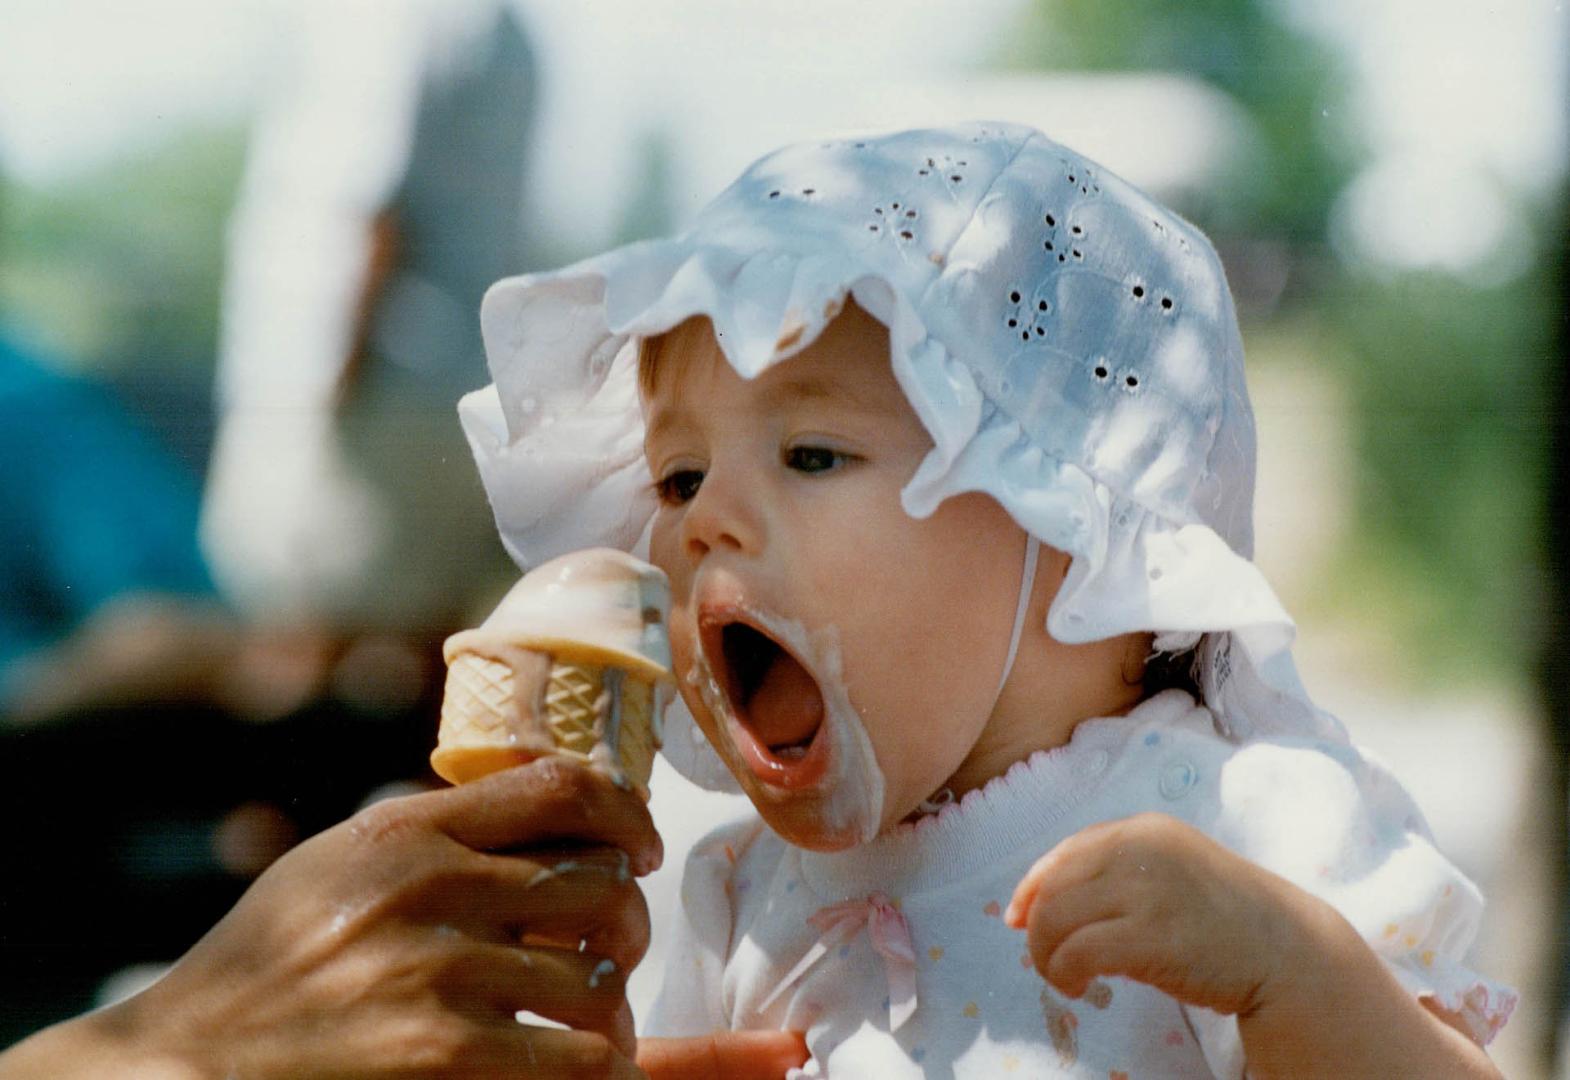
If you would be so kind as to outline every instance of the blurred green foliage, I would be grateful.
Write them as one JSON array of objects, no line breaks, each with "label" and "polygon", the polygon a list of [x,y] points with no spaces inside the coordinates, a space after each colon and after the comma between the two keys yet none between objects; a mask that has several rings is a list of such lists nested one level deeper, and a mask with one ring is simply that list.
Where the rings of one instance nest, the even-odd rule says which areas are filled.
[{"label": "blurred green foliage", "polygon": [[1413,272],[1377,281],[1353,273],[1327,284],[1317,302],[1338,343],[1332,350],[1355,410],[1356,501],[1361,515],[1355,549],[1342,553],[1340,582],[1329,591],[1341,604],[1384,618],[1405,641],[1414,675],[1456,680],[1522,675],[1532,667],[1543,628],[1543,509],[1548,480],[1549,373],[1558,362],[1551,333],[1557,304],[1552,275],[1534,274],[1492,287],[1471,286],[1447,274]]},{"label": "blurred green foliage", "polygon": [[1550,275],[1539,264],[1503,285],[1479,285],[1452,275],[1350,265],[1330,257],[1330,223],[1336,199],[1367,151],[1350,140],[1341,117],[1356,88],[1350,66],[1328,43],[1293,26],[1281,0],[1036,0],[1004,55],[1013,66],[1052,70],[1163,71],[1193,76],[1230,95],[1250,118],[1259,152],[1238,175],[1225,176],[1213,202],[1181,208],[1216,238],[1224,254],[1250,238],[1286,241],[1292,281],[1277,308],[1251,313],[1269,326],[1312,325],[1312,361],[1336,377],[1352,410],[1355,524],[1345,550],[1331,554],[1325,588],[1314,602],[1395,642],[1404,675],[1423,680],[1520,679],[1533,664],[1540,626],[1542,508],[1547,466],[1546,374],[1556,362],[1551,335],[1556,300]]},{"label": "blurred green foliage", "polygon": [[1297,245],[1322,241],[1331,204],[1350,174],[1356,155],[1342,122],[1349,72],[1331,46],[1285,22],[1274,4],[1250,0],[1039,0],[1027,8],[1025,22],[1003,56],[1010,65],[1058,70],[1174,72],[1197,77],[1229,95],[1249,114],[1257,141],[1242,172],[1231,177],[1223,198],[1185,209],[1211,232],[1281,233]]},{"label": "blurred green foliage", "polygon": [[205,460],[209,397],[218,331],[225,225],[242,169],[246,131],[239,127],[184,131],[167,141],[46,188],[34,188],[10,179],[0,191],[0,317],[7,326],[43,346],[68,365],[106,379],[194,466]]}]

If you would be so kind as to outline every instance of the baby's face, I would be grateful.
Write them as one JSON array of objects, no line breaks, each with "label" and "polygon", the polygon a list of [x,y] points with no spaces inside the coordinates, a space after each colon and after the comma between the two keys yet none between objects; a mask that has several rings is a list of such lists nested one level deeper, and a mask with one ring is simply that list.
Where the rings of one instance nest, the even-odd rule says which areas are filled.
[{"label": "baby's face", "polygon": [[959,769],[988,723],[1004,660],[1019,581],[1024,535],[996,502],[977,493],[950,498],[927,520],[914,520],[902,509],[899,493],[933,445],[891,373],[885,328],[852,304],[810,347],[751,381],[738,377],[719,350],[707,320],[691,319],[655,342],[653,379],[644,399],[647,460],[661,500],[652,533],[652,560],[670,576],[672,645],[680,689],[696,720],[767,821],[784,837],[806,848],[834,849],[860,842],[908,815]]}]

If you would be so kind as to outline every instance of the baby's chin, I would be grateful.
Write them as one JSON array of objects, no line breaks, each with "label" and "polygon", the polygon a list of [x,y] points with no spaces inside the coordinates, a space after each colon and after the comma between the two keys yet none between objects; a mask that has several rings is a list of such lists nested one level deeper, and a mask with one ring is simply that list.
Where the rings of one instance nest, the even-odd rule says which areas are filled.
[{"label": "baby's chin", "polygon": [[834,828],[827,825],[822,808],[806,805],[778,805],[763,792],[761,797],[752,790],[752,785],[743,780],[744,790],[766,824],[785,841],[800,848],[822,852],[844,851],[863,842],[859,830],[852,826]]}]

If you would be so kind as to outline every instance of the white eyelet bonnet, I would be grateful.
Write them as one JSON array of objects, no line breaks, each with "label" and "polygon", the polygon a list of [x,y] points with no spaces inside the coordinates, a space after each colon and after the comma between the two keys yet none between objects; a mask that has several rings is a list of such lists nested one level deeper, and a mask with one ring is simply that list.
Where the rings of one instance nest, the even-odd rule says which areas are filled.
[{"label": "white eyelet bonnet", "polygon": [[[485,297],[481,322],[494,384],[463,398],[459,412],[509,553],[524,567],[587,545],[638,548],[655,507],[643,453],[635,341],[706,314],[733,368],[748,378],[808,346],[850,297],[888,327],[894,374],[936,444],[902,493],[905,510],[923,518],[952,494],[985,491],[1037,539],[1074,556],[1046,622],[1055,639],[1072,643],[1155,630],[1158,648],[1174,652],[1199,643],[1199,675],[1206,702],[1227,735],[1284,734],[1345,741],[1339,722],[1312,706],[1291,664],[1292,620],[1251,560],[1255,436],[1233,303],[1216,252],[1196,229],[1122,180],[1028,127],[990,123],[794,145],[757,161],[676,237],[632,244],[557,271],[502,280]],[[723,787],[727,778],[678,705],[667,727],[667,757],[700,783]]]}]

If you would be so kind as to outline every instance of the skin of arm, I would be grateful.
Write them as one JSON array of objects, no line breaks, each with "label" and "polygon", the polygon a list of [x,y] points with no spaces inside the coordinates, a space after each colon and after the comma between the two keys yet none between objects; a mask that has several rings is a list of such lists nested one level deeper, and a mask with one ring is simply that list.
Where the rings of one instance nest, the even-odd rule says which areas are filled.
[{"label": "skin of arm", "polygon": [[[658,866],[661,845],[641,801],[597,774],[559,759],[544,759],[464,786],[380,803],[294,849],[268,869],[233,909],[163,978],[134,998],[40,1033],[0,1055],[0,1079],[118,1076],[145,1078],[490,1076],[635,1077],[635,1041],[623,983],[648,941],[647,911],[634,877]],[[563,1032],[516,1023],[521,1008],[578,1028]],[[616,964],[610,976],[590,979],[604,958]]]},{"label": "skin of arm", "polygon": [[[643,802],[594,771],[550,757],[460,787],[379,803],[295,849],[270,867],[241,900],[161,981],[125,1002],[52,1027],[0,1054],[0,1080],[70,1080],[111,1076],[140,1080],[180,1080],[356,1077],[671,1078],[777,1080],[808,1055],[795,1033],[719,1033],[707,1039],[636,1041],[623,986],[649,942],[648,912],[634,878],[657,868],[663,854]],[[565,1031],[519,1024],[513,1015],[522,1008],[572,1026]]]},{"label": "skin of arm", "polygon": [[1333,906],[1223,847],[1195,828],[1165,815],[1151,813],[1093,826],[1068,838],[1037,862],[1021,881],[1004,916],[1009,925],[1027,932],[1029,952],[1039,973],[1063,994],[1078,998],[1097,976],[1122,976],[1146,983],[1185,1003],[1236,1016],[1252,1080],[1430,1077],[1494,1080],[1501,1076],[1480,1046],[1462,1033],[1458,1017],[1448,1017],[1428,1000],[1414,998]]}]

